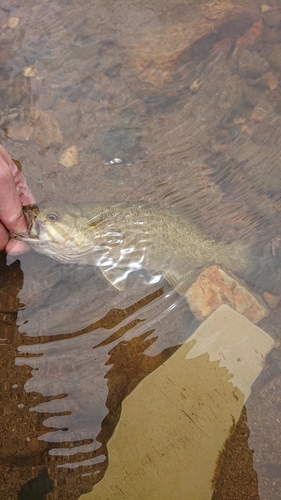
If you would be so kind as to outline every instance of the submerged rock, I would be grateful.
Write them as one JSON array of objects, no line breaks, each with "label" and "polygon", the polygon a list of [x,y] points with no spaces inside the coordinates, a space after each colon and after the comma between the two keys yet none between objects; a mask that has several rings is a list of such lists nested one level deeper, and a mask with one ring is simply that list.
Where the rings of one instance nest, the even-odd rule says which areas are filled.
[{"label": "submerged rock", "polygon": [[250,9],[244,8],[227,0],[223,2],[209,2],[199,5],[195,10],[183,5],[181,16],[184,22],[170,25],[170,12],[166,12],[168,22],[161,31],[160,35],[155,36],[155,32],[145,32],[137,44],[133,39],[127,50],[139,80],[150,84],[161,89],[166,83],[173,82],[178,70],[178,64],[185,66],[189,60],[202,60],[212,49],[216,43],[231,36],[237,39],[246,33],[258,19],[256,12]]},{"label": "submerged rock", "polygon": [[269,308],[273,310],[274,309],[277,307],[281,299],[281,296],[279,296],[273,295],[267,292],[264,292],[263,294],[263,298]]},{"label": "submerged rock", "polygon": [[6,126],[5,126],[4,130],[6,135],[11,139],[17,141],[23,141],[21,142],[27,141],[31,138],[33,134],[34,128],[31,124],[27,123],[20,123],[19,121],[15,121],[10,124]]},{"label": "submerged rock", "polygon": [[272,46],[268,46],[265,50],[265,56],[272,68],[277,71],[281,71],[281,43],[277,43]]},{"label": "submerged rock", "polygon": [[244,50],[241,55],[239,61],[239,74],[243,77],[257,78],[267,71],[269,68],[269,64],[264,59],[259,56],[257,52],[252,51]]},{"label": "submerged rock", "polygon": [[63,140],[63,136],[59,127],[57,119],[53,111],[46,111],[35,109],[31,112],[30,120],[35,126],[34,139],[44,148],[48,147],[52,145],[58,145],[62,144]]},{"label": "submerged rock", "polygon": [[222,304],[226,304],[232,307],[236,311],[243,315],[253,323],[257,323],[269,314],[268,310],[262,299],[248,290],[244,282],[233,275],[224,271],[217,266],[212,266],[201,273],[197,279],[186,292],[185,296],[191,310],[195,316],[199,321],[203,321]]},{"label": "submerged rock", "polygon": [[67,168],[70,167],[77,165],[78,161],[78,151],[76,146],[74,145],[64,151],[59,161],[61,164]]}]

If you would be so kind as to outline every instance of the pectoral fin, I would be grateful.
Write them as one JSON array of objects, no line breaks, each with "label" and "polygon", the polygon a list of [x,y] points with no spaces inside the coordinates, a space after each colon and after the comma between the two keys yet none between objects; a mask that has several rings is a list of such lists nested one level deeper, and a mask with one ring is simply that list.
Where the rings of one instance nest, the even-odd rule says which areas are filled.
[{"label": "pectoral fin", "polygon": [[164,277],[168,282],[180,295],[184,295],[193,282],[196,280],[202,269],[203,268],[195,268],[191,270],[182,275],[177,271],[171,270],[170,269],[162,274]]},{"label": "pectoral fin", "polygon": [[118,290],[120,291],[124,290],[126,281],[127,274],[125,273],[124,269],[112,267],[100,267],[100,269],[103,275],[106,279],[108,281]]}]

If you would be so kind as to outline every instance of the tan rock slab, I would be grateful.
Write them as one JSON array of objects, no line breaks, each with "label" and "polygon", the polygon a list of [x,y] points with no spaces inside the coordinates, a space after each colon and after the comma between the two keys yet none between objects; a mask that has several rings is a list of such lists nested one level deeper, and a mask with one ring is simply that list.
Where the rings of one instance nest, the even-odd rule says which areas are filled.
[{"label": "tan rock slab", "polygon": [[78,164],[78,151],[76,146],[74,145],[64,151],[59,161],[59,163],[60,163],[67,168],[74,166]]},{"label": "tan rock slab", "polygon": [[188,500],[211,500],[213,490],[212,481],[219,454],[234,425],[238,420],[245,401],[249,394],[251,386],[262,369],[264,358],[274,344],[270,336],[226,305],[222,306],[206,320],[183,346],[168,360],[139,384],[135,390],[124,400],[120,420],[108,445],[109,459],[109,466],[104,477],[94,488],[92,492],[81,496],[79,500],[119,500],[123,499],[138,500]]},{"label": "tan rock slab", "polygon": [[191,310],[197,319],[202,322],[205,319],[222,304],[226,304],[230,306],[236,311],[248,318],[252,323],[256,323],[269,314],[269,311],[262,299],[258,296],[249,291],[244,282],[233,275],[224,271],[217,266],[213,266],[201,272],[197,279],[186,292],[185,296]]}]

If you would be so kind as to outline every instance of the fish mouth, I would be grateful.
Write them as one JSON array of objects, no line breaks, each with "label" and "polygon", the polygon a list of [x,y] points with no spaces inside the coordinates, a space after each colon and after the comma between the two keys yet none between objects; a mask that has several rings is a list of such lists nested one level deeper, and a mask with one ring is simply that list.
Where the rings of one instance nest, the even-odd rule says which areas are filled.
[{"label": "fish mouth", "polygon": [[10,237],[14,239],[26,241],[30,241],[35,242],[39,240],[40,234],[40,222],[38,221],[37,216],[39,213],[39,209],[37,205],[28,205],[23,207],[23,212],[28,224],[28,228],[21,233],[10,232]]}]

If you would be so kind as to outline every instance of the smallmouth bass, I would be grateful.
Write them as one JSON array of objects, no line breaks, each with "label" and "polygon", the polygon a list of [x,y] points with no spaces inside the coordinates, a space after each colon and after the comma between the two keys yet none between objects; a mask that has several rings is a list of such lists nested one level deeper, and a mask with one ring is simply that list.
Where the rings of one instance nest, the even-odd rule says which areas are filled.
[{"label": "smallmouth bass", "polygon": [[118,289],[122,290],[129,273],[143,268],[161,273],[179,294],[183,295],[204,267],[208,267],[215,264],[259,286],[263,286],[272,293],[272,277],[279,278],[280,269],[279,248],[272,254],[269,243],[265,249],[265,243],[254,239],[235,241],[231,243],[218,242],[207,237],[192,219],[175,209],[166,209],[140,202],[110,203],[45,203],[23,207],[29,224],[28,235],[11,235],[29,243],[34,250],[49,256],[63,263],[77,263],[99,267],[106,279]]}]

